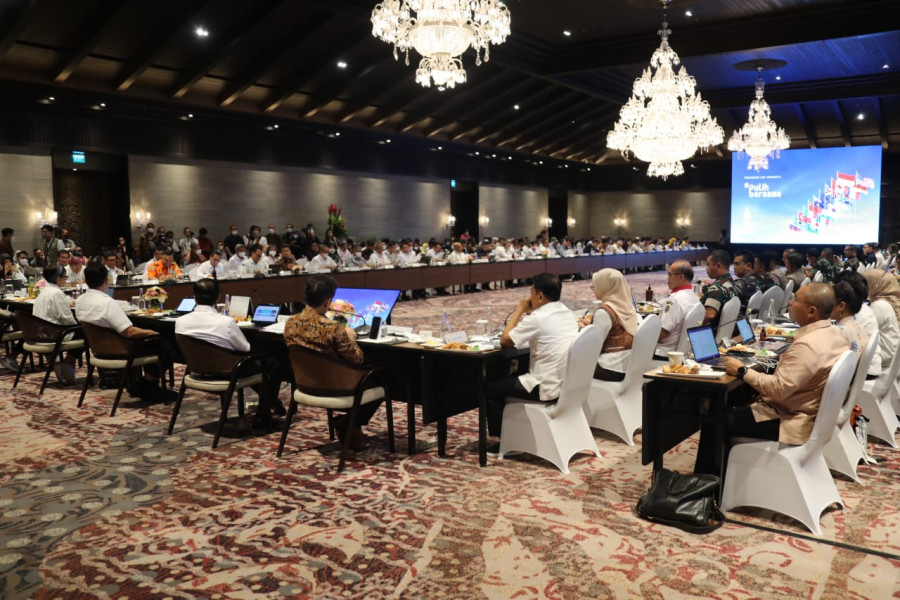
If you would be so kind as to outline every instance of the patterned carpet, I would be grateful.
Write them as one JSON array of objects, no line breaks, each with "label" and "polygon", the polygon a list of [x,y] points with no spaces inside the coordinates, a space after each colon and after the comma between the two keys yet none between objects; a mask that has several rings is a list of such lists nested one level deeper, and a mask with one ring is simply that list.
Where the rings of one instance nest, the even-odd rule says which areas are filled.
[{"label": "patterned carpet", "polygon": [[[434,427],[418,428],[418,454],[388,453],[383,410],[367,428],[373,445],[350,460],[344,474],[336,475],[337,444],[328,439],[324,416],[301,409],[282,459],[274,458],[279,435],[251,430],[246,420],[234,417],[217,451],[209,449],[219,404],[210,396],[188,395],[173,436],[164,435],[171,407],[123,401],[115,418],[107,417],[114,391],[92,390],[79,410],[75,391],[53,385],[38,398],[39,374],[26,375],[17,390],[11,390],[11,376],[0,372],[4,420],[0,428],[0,597],[7,599],[310,598],[508,599],[513,598],[900,598],[900,454],[881,444],[869,446],[879,464],[859,467],[864,485],[835,477],[847,510],[829,510],[820,520],[825,534],[817,540],[795,521],[763,511],[744,510],[727,515],[735,521],[704,537],[638,520],[632,508],[649,481],[649,468],[640,465],[640,434],[633,448],[597,431],[602,458],[577,457],[567,477],[536,457],[519,456],[477,467],[477,423],[473,412],[450,420],[447,458],[437,457]],[[456,330],[483,316],[488,305],[503,317],[525,291],[518,289],[402,303],[396,310],[396,324],[436,318],[446,308]],[[691,438],[667,456],[667,467],[690,470],[697,442]],[[591,300],[588,282],[565,283],[565,299],[574,308]],[[396,405],[395,425],[402,438],[406,411]]]}]

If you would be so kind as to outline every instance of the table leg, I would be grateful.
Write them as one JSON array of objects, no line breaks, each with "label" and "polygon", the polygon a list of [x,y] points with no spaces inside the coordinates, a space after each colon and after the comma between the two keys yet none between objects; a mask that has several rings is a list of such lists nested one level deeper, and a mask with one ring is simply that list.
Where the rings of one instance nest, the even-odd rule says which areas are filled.
[{"label": "table leg", "polygon": [[407,417],[408,425],[407,430],[408,450],[408,454],[412,455],[416,453],[416,444],[415,431],[416,427],[415,422],[415,404],[411,399],[407,403]]},{"label": "table leg", "polygon": [[726,418],[726,414],[728,410],[727,399],[727,393],[723,396],[716,399],[717,414],[716,415],[716,444],[715,449],[718,466],[720,482],[718,497],[718,501],[721,506],[724,487],[724,482],[727,459],[726,451],[727,445]]},{"label": "table leg", "polygon": [[486,370],[486,366],[483,362],[481,368],[478,370],[476,380],[476,388],[478,396],[478,419],[479,441],[478,445],[479,465],[483,467],[487,464],[487,432],[486,419],[487,411],[485,391]]},{"label": "table leg", "polygon": [[446,418],[442,418],[437,421],[438,447],[438,455],[443,458],[447,455],[446,451],[447,433],[448,431]]}]

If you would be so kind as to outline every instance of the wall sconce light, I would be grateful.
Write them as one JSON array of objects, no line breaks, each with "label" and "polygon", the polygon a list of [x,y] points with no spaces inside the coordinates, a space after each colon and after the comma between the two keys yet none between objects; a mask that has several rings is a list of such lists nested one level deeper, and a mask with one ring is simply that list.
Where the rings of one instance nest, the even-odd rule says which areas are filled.
[{"label": "wall sconce light", "polygon": [[574,227],[576,224],[576,219],[572,217],[569,217],[567,221],[569,227]]},{"label": "wall sconce light", "polygon": [[676,221],[677,225],[680,227],[686,227],[690,225],[690,221],[689,218],[678,217]]},{"label": "wall sconce light", "polygon": [[150,221],[151,217],[151,213],[148,211],[144,216],[140,210],[135,213],[135,218],[137,229],[139,230],[143,228],[145,223]]},{"label": "wall sconce light", "polygon": [[451,228],[455,226],[456,221],[456,217],[452,214],[447,217],[447,226]]},{"label": "wall sconce light", "polygon": [[548,217],[544,219],[544,225],[548,228],[552,226],[553,222],[552,218]]},{"label": "wall sconce light", "polygon": [[480,216],[478,221],[480,226],[486,226],[488,225],[490,221],[489,217],[485,216]]},{"label": "wall sconce light", "polygon": [[627,223],[626,219],[622,218],[615,218],[614,220],[614,224],[618,227],[624,227],[628,224]]},{"label": "wall sconce light", "polygon": [[58,215],[57,211],[47,211],[45,214],[39,211],[36,215],[37,222],[42,226],[45,225],[50,225],[56,227],[58,223]]}]

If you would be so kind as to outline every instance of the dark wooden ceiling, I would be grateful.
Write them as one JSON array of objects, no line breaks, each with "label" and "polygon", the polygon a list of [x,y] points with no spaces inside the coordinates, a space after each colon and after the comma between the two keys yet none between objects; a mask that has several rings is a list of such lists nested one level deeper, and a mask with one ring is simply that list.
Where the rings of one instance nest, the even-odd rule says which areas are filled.
[{"label": "dark wooden ceiling", "polygon": [[[197,119],[213,117],[220,111],[257,118],[261,127],[291,120],[309,122],[326,129],[354,128],[385,137],[404,135],[431,143],[454,141],[473,152],[481,149],[596,164],[622,162],[619,153],[606,149],[606,134],[657,44],[662,12],[656,0],[510,0],[513,35],[502,45],[491,48],[491,61],[476,68],[472,51],[463,56],[469,81],[451,90],[423,89],[413,81],[418,55],[410,56],[411,65],[393,59],[391,47],[372,37],[369,19],[375,0],[4,0],[0,6],[0,80],[49,86],[58,105],[67,103],[66,89],[82,100],[88,92],[111,107],[145,103],[145,108]],[[900,18],[895,0],[675,0],[670,8],[671,43],[728,136],[745,121],[756,74],[734,69],[736,62],[766,58],[788,61],[784,68],[764,74],[775,121],[789,132],[793,148],[877,144],[894,151],[900,141]],[[713,149],[712,156],[728,156],[724,146]],[[209,31],[208,37],[197,37],[197,26]]]}]

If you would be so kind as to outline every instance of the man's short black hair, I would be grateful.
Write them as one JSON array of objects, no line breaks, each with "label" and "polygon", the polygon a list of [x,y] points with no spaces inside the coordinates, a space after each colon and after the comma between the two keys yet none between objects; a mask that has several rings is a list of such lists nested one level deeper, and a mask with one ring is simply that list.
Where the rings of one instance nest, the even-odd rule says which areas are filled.
[{"label": "man's short black hair", "polygon": [[831,260],[833,258],[834,254],[832,248],[828,247],[822,249],[821,253],[821,257]]},{"label": "man's short black hair", "polygon": [[[163,249],[163,254],[166,255],[170,256],[174,256],[174,249],[171,247],[165,247],[164,251]],[[113,255],[115,254],[113,251]]]},{"label": "man's short black hair", "polygon": [[308,306],[317,307],[323,303],[334,297],[335,292],[337,288],[337,283],[335,279],[328,275],[317,274],[310,277],[306,284],[305,293],[305,302]]},{"label": "man's short black hair", "polygon": [[771,250],[768,250],[763,252],[757,257],[761,262],[767,272],[771,271],[772,264],[773,262],[777,263],[779,259],[779,255],[775,252]]},{"label": "man's short black hair", "polygon": [[7,237],[12,235],[14,232],[13,228],[7,227],[2,229],[2,233],[1,231],[0,233],[3,237]]},{"label": "man's short black hair", "polygon": [[205,235],[209,232],[208,231],[205,227],[201,227],[199,230],[199,234],[201,235]]},{"label": "man's short black hair", "polygon": [[730,268],[732,261],[730,256],[728,252],[722,249],[715,249],[710,254],[710,259],[713,264],[717,264],[725,268]]},{"label": "man's short black hair", "polygon": [[108,275],[109,273],[105,264],[101,260],[91,259],[84,269],[85,281],[89,288],[93,289],[97,289],[103,286],[107,281]]},{"label": "man's short black hair", "polygon": [[793,272],[802,267],[805,261],[805,256],[799,252],[789,252],[785,258],[785,259],[790,265],[790,271]]},{"label": "man's short black hair", "polygon": [[754,256],[752,252],[746,250],[742,250],[735,253],[734,259],[741,258],[742,262],[752,265],[754,261]]},{"label": "man's short black hair", "polygon": [[252,254],[256,252],[257,250],[261,250],[262,246],[258,243],[254,243],[247,248],[248,254]]},{"label": "man's short black hair", "polygon": [[865,277],[861,274],[851,270],[846,270],[838,273],[834,279],[834,289],[837,302],[843,301],[846,302],[852,314],[857,314],[868,296],[868,285]]},{"label": "man's short black hair", "polygon": [[559,301],[561,296],[561,282],[558,276],[550,273],[541,273],[532,278],[532,284],[536,291],[542,293],[549,301]]},{"label": "man's short black hair", "polygon": [[62,273],[61,269],[54,265],[53,267],[47,266],[43,268],[42,274],[44,278],[48,283],[55,284]]},{"label": "man's short black hair", "polygon": [[820,250],[816,247],[811,247],[807,249],[806,253],[807,257],[812,256],[816,257],[814,258],[819,258],[820,254]]},{"label": "man's short black hair", "polygon": [[68,249],[63,249],[58,251],[58,256],[62,256],[64,254],[70,256],[72,255]]},{"label": "man's short black hair", "polygon": [[207,278],[201,279],[194,283],[193,288],[193,292],[197,305],[214,306],[219,298],[219,285],[216,280]]},{"label": "man's short black hair", "polygon": [[51,232],[51,234],[54,230],[54,229],[51,225],[47,224],[45,224],[41,226],[41,231],[46,230]]},{"label": "man's short black hair", "polygon": [[116,257],[116,253],[113,249],[108,249],[103,252],[103,258],[106,259],[111,257],[115,258]]}]

